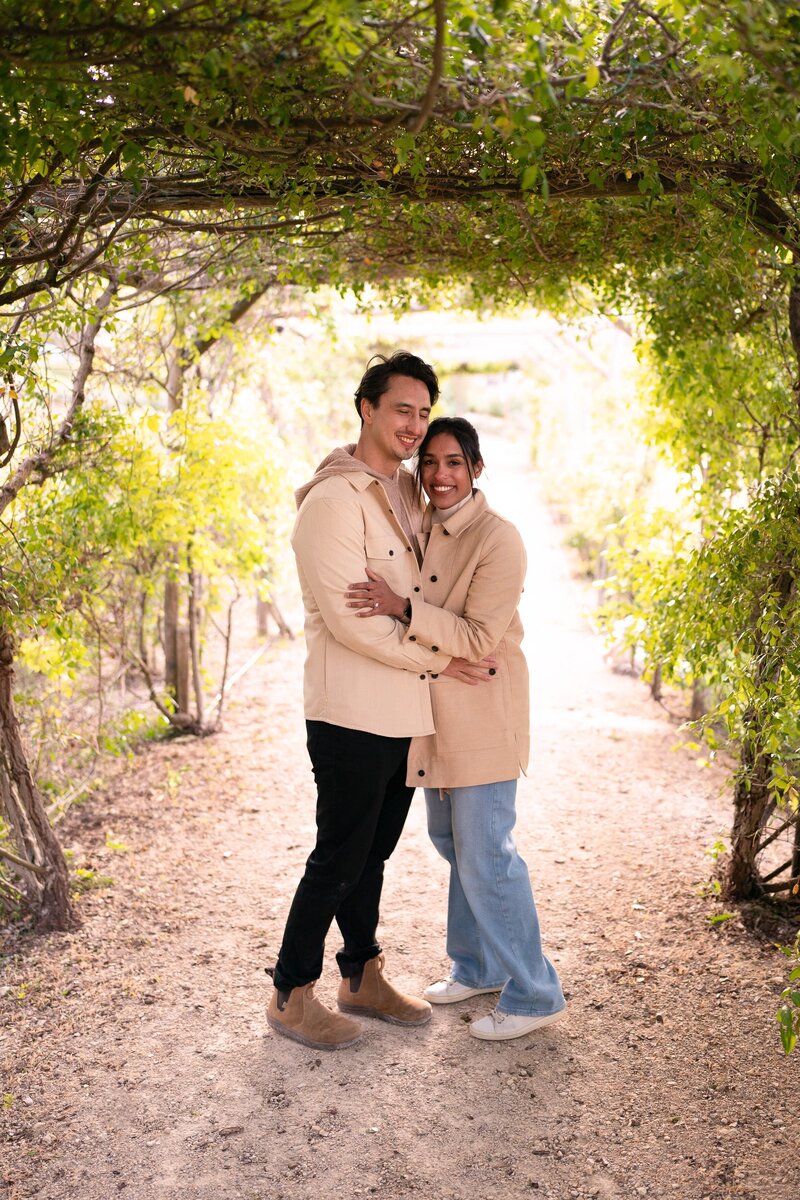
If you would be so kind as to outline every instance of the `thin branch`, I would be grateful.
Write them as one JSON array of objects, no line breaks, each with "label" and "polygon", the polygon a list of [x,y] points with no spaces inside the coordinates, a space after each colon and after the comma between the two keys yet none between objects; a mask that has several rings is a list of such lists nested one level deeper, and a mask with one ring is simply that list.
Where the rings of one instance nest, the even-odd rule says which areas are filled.
[{"label": "thin branch", "polygon": [[762,878],[762,882],[765,883],[771,880],[791,866],[793,860],[791,856],[788,860],[778,867],[773,870]]},{"label": "thin branch", "polygon": [[764,849],[777,839],[786,829],[797,821],[798,817],[794,814],[788,818],[764,840],[754,849],[754,857],[761,853]]},{"label": "thin branch", "polygon": [[15,903],[21,906],[27,907],[31,907],[31,900],[27,897],[6,879],[0,878],[0,894],[6,895]]},{"label": "thin branch", "polygon": [[[355,63],[352,70],[352,76],[356,78],[362,73],[364,64],[367,58],[373,58],[379,47],[386,44],[392,37],[407,25],[412,18],[406,15],[386,27],[381,37],[363,51]],[[430,3],[415,10],[414,17],[417,21],[434,6]],[[374,25],[369,21],[365,20],[365,24]]]},{"label": "thin branch", "polygon": [[10,862],[24,870],[32,873],[38,876],[42,876],[46,874],[46,869],[44,866],[32,863],[26,860],[4,847],[0,846],[0,858],[4,859]]},{"label": "thin branch", "polygon": [[601,57],[601,61],[606,68],[609,64],[613,45],[618,33],[630,14],[638,8],[638,0],[628,0],[624,7],[612,24],[608,32],[603,49]]},{"label": "thin branch", "polygon": [[[232,639],[233,607],[241,596],[237,589],[237,593],[228,606],[225,639],[225,652],[219,693],[213,704],[218,704],[218,710],[213,729],[218,730],[221,726],[224,703],[226,697],[227,679]],[[209,713],[213,710],[209,708]]]},{"label": "thin branch", "polygon": [[187,714],[180,714],[172,710],[162,702],[156,690],[153,678],[147,665],[142,658],[127,648],[123,651],[132,664],[136,666],[141,672],[146,684],[150,700],[158,710],[168,721],[170,725],[183,732],[194,729],[196,725],[195,719]]},{"label": "thin branch", "polygon": [[[0,214],[0,230],[4,228],[11,223],[18,213],[38,190],[47,183],[49,176],[39,173],[22,186],[18,195]],[[63,154],[59,153],[55,156],[50,170],[50,174],[64,162]]]},{"label": "thin branch", "polygon": [[[204,5],[194,1],[189,3],[180,4],[149,24],[130,24],[110,16],[91,25],[86,24],[42,29],[40,25],[28,25],[14,22],[14,32],[19,41],[26,45],[33,41],[66,42],[79,38],[87,40],[99,36],[101,46],[107,45],[109,35],[120,35],[133,47],[143,39],[154,37],[179,36],[199,32],[221,36],[230,33],[240,18],[238,10],[234,8],[228,20],[221,20],[216,13],[213,17],[199,18],[192,16],[192,20],[182,21],[180,17],[192,14]],[[96,55],[88,56],[83,61],[96,65],[107,61],[107,57],[101,59]],[[71,56],[63,60],[71,64],[74,60]]]},{"label": "thin branch", "polygon": [[[255,664],[271,646],[272,642],[265,642],[251,657],[231,678],[227,685],[225,695],[227,695],[233,687]],[[207,709],[207,713],[212,712],[223,699],[222,693],[218,693]]]},{"label": "thin branch", "polygon": [[24,460],[12,476],[0,489],[0,514],[14,500],[21,490],[36,474],[47,469],[58,452],[70,439],[76,419],[84,403],[86,383],[91,372],[95,353],[95,340],[102,323],[103,316],[117,290],[117,281],[111,281],[95,304],[96,314],[83,329],[79,345],[79,366],[74,378],[71,399],[63,420],[46,447]]},{"label": "thin branch", "polygon": [[435,0],[436,28],[432,70],[430,79],[418,113],[414,119],[409,122],[408,127],[410,132],[416,135],[424,128],[433,111],[437,93],[443,72],[444,62],[444,42],[446,27],[446,5],[445,0]]},{"label": "thin branch", "polygon": [[188,599],[189,633],[192,674],[198,725],[202,729],[204,725],[204,701],[202,679],[200,667],[200,642],[198,624],[198,614],[197,595],[199,583],[199,574],[193,569],[191,553],[191,544],[187,550],[188,569],[187,576],[189,591]]},{"label": "thin branch", "polygon": [[0,468],[7,466],[12,460],[21,435],[22,426],[17,393],[12,383],[9,379],[9,397],[11,401],[14,420],[14,435],[9,441],[5,432],[5,426],[2,416],[0,416],[0,426],[5,434],[6,446],[0,445]]},{"label": "thin branch", "polygon": [[68,792],[51,803],[47,808],[47,814],[53,826],[64,818],[75,801],[79,797],[94,774],[99,756],[99,751],[94,757],[90,766],[80,781],[72,786]]},{"label": "thin branch", "polygon": [[800,875],[797,875],[784,882],[775,884],[770,883],[761,885],[761,890],[767,893],[774,894],[784,892],[793,892],[796,886],[800,885]]},{"label": "thin branch", "polygon": [[[235,325],[246,313],[250,311],[268,290],[268,284],[256,288],[250,293],[239,298],[217,324],[221,326],[228,325]],[[197,358],[201,357],[223,337],[223,331],[203,338],[197,337],[192,344]]]}]

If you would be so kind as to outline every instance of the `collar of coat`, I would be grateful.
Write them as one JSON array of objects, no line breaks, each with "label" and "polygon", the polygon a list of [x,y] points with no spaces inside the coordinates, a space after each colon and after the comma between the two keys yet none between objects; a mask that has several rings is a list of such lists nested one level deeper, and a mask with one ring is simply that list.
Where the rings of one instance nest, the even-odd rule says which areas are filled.
[{"label": "collar of coat", "polygon": [[[488,505],[484,494],[478,489],[473,489],[472,498],[472,503],[465,504],[450,517],[441,522],[444,531],[449,535],[458,536],[488,510]],[[432,519],[434,507],[430,502],[423,516],[423,533],[431,533],[434,526]]]},{"label": "collar of coat", "polygon": [[[364,491],[373,483],[379,484],[384,480],[391,482],[393,477],[381,477],[381,480],[375,475],[356,469],[345,473],[343,477],[356,490],[360,492]],[[402,486],[405,481],[404,476],[413,483],[413,477],[407,469],[401,466],[398,470],[396,477],[398,483]]]}]

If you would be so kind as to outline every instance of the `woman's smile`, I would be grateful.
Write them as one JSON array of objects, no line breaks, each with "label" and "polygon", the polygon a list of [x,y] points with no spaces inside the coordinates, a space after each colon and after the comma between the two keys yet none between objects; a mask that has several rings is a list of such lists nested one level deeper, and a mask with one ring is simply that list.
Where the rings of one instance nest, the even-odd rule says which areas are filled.
[{"label": "woman's smile", "polygon": [[450,433],[443,432],[433,437],[429,443],[421,462],[421,479],[424,490],[437,509],[448,509],[459,503],[471,494],[474,479],[480,474],[482,464],[478,463],[473,474],[457,439]]}]

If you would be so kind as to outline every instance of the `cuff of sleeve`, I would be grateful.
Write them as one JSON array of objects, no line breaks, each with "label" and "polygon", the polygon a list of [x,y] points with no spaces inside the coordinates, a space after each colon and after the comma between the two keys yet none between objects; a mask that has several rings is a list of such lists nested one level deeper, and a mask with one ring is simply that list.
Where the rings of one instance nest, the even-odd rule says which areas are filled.
[{"label": "cuff of sleeve", "polygon": [[441,673],[449,664],[453,656],[440,651],[439,647],[435,645],[426,646],[419,635],[413,632],[413,623],[405,632],[402,639],[404,644],[409,643],[417,645],[429,650],[433,653],[435,657],[433,661],[428,665],[427,670],[431,672]]}]

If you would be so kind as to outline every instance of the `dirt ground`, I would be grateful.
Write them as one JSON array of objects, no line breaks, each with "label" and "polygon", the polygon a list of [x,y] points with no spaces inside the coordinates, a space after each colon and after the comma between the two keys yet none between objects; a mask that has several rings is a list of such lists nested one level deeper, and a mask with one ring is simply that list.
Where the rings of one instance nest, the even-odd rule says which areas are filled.
[{"label": "dirt ground", "polygon": [[[787,967],[767,939],[754,939],[737,919],[712,929],[698,886],[711,872],[705,850],[731,823],[722,770],[701,770],[678,744],[677,721],[651,700],[642,682],[612,673],[584,618],[586,591],[573,581],[555,529],[524,474],[490,469],[489,499],[524,527],[530,560],[524,612],[535,699],[533,764],[519,792],[518,841],[533,878],[545,944],[561,974],[570,1005],[567,1021],[515,1042],[492,1044],[469,1038],[467,1022],[492,1006],[491,996],[435,1010],[430,1026],[409,1032],[372,1020],[358,1046],[335,1054],[309,1051],[268,1031],[264,1012],[270,986],[262,967],[274,960],[290,899],[313,838],[313,787],[304,747],[301,699],[302,641],[274,647],[240,683],[222,733],[202,743],[176,742],[151,746],[118,771],[105,793],[73,814],[64,833],[77,861],[113,878],[114,884],[81,898],[82,927],[71,935],[8,938],[0,986],[3,1155],[0,1176],[6,1199],[298,1200],[354,1196],[464,1200],[504,1197],[797,1200],[799,1056],[783,1058],[773,1016]],[[419,794],[401,845],[388,870],[381,927],[389,974],[413,992],[444,973],[445,867],[428,844]],[[332,1002],[337,982],[331,953],[318,994]]]}]

